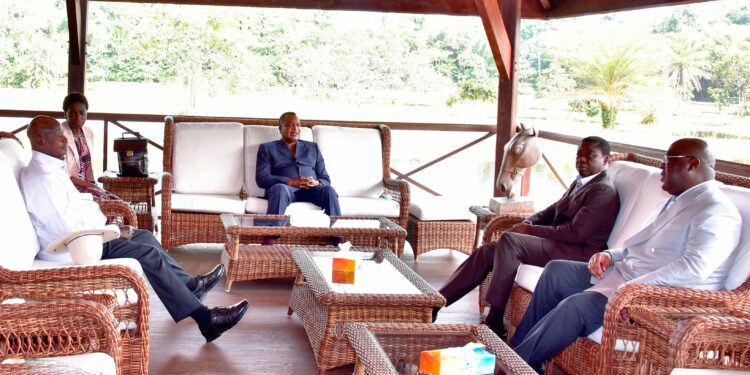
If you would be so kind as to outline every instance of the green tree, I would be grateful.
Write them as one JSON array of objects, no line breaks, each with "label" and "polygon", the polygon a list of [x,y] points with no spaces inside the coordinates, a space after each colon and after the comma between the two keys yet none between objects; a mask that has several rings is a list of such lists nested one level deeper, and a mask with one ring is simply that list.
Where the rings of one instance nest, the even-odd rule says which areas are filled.
[{"label": "green tree", "polygon": [[678,33],[697,26],[697,22],[695,14],[691,9],[692,8],[685,6],[687,7],[676,7],[671,16],[665,19],[653,27],[652,32],[657,34],[672,33]]},{"label": "green tree", "polygon": [[742,6],[727,12],[726,17],[729,21],[731,23],[739,25],[750,25],[750,9],[746,6]]},{"label": "green tree", "polygon": [[706,55],[705,50],[694,41],[681,37],[672,37],[670,41],[671,53],[669,57],[667,69],[668,83],[669,87],[673,88],[678,97],[684,101],[688,101],[692,99],[695,91],[701,90],[701,79],[709,77],[709,73],[704,70],[703,66],[706,60]]},{"label": "green tree", "polygon": [[605,129],[615,127],[617,113],[621,103],[631,88],[639,84],[642,76],[647,70],[640,57],[640,50],[639,43],[635,41],[625,42],[626,43],[599,44],[592,49],[593,55],[585,57],[580,56],[570,64],[580,88],[589,93],[598,97],[601,111],[602,125]]}]

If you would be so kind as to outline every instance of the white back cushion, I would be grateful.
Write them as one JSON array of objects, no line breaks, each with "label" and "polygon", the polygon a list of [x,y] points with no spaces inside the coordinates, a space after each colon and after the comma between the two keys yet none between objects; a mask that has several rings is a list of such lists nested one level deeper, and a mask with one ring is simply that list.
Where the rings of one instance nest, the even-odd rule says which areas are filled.
[{"label": "white back cushion", "polygon": [[[27,212],[22,194],[17,181],[18,175],[13,173],[18,163],[18,159],[11,159],[5,155],[11,155],[7,148],[14,147],[22,148],[15,140],[0,140],[0,164],[0,206],[2,210],[0,214],[0,237],[2,241],[0,248],[0,266],[14,270],[30,269],[34,259],[40,247],[33,225]],[[17,149],[14,153],[22,154]]]},{"label": "white back cushion", "polygon": [[[257,185],[255,178],[257,155],[260,144],[280,139],[281,135],[277,126],[251,125],[246,125],[244,131],[244,137],[245,147],[244,151],[245,169],[245,185],[246,191],[249,197],[263,197],[265,194],[264,190]],[[300,139],[313,142],[313,134],[312,129],[303,126],[300,131]]]},{"label": "white back cushion", "polygon": [[178,193],[237,195],[240,191],[243,183],[243,125],[239,123],[230,123],[211,122],[207,123],[175,123],[174,140],[173,165],[174,191]]},{"label": "white back cushion", "polygon": [[655,208],[662,202],[667,199],[669,195],[661,189],[660,169],[631,162],[617,161],[609,168],[612,180],[619,197],[621,206],[614,226],[607,243],[611,249],[621,247],[624,241],[643,228]]},{"label": "white back cushion", "polygon": [[20,186],[20,173],[23,168],[27,166],[31,158],[31,151],[24,149],[19,143],[12,139],[2,138],[4,139],[0,139],[0,154],[5,155],[9,163],[11,169],[16,179],[17,184]]},{"label": "white back cushion", "polygon": [[750,189],[733,186],[723,186],[722,190],[732,201],[738,209],[742,219],[740,243],[735,251],[733,264],[725,282],[725,289],[730,290],[735,289],[750,277]]},{"label": "white back cushion", "polygon": [[382,196],[383,188],[382,146],[380,131],[376,129],[366,129],[316,125],[313,129],[314,139],[322,152],[332,185],[340,197],[357,197],[376,198]]}]

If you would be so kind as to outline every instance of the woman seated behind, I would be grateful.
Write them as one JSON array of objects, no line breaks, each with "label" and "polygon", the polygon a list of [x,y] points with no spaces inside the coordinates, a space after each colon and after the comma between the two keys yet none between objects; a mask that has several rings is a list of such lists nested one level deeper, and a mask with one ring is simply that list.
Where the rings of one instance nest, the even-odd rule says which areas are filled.
[{"label": "woman seated behind", "polygon": [[72,92],[66,96],[63,102],[63,109],[66,120],[62,124],[63,130],[67,139],[67,146],[66,161],[68,172],[73,183],[80,192],[92,194],[96,199],[111,200],[119,200],[120,198],[113,194],[104,190],[95,183],[90,148],[93,144],[93,131],[84,125],[87,119],[88,102],[85,96],[78,92]]}]

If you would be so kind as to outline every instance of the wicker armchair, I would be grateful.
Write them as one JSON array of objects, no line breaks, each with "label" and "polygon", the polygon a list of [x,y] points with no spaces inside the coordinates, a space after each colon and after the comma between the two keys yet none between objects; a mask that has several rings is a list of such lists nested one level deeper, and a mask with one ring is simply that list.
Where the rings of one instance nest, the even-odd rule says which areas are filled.
[{"label": "wicker armchair", "polygon": [[27,361],[26,359],[77,355],[86,353],[99,352],[107,354],[113,359],[118,374],[124,373],[120,367],[121,361],[121,346],[117,323],[111,311],[103,305],[91,301],[79,300],[51,300],[47,301],[0,305],[0,362],[10,359],[23,360],[18,363],[0,363],[0,374],[48,374],[52,373],[77,374],[86,374],[86,370],[71,367],[63,362],[47,361]]},{"label": "wicker armchair", "polygon": [[[713,364],[704,356],[708,351],[733,350],[731,346],[723,347],[721,343],[701,339],[714,340],[715,334],[701,335],[701,325],[707,321],[716,323],[718,329],[729,320],[728,327],[734,327],[731,318],[723,318],[719,315],[696,318],[683,325],[668,321],[669,317],[688,317],[707,314],[738,314],[743,311],[747,319],[747,302],[750,297],[750,278],[739,287],[731,291],[710,291],[639,284],[627,285],[619,289],[609,301],[605,310],[601,345],[587,338],[581,338],[553,358],[554,364],[565,373],[574,374],[592,373],[603,374],[630,374],[639,372],[639,366],[652,367],[655,373],[669,373],[668,368],[689,364],[693,367],[739,367],[717,361]],[[746,333],[744,338],[745,354],[729,356],[747,368],[750,359],[747,349],[748,337]],[[621,312],[634,310],[633,319],[622,321]],[[666,352],[683,355],[679,359],[657,354]],[[621,339],[625,350],[616,350],[615,343]],[[678,342],[670,332],[681,335]],[[548,366],[548,372],[553,366]]]},{"label": "wicker armchair", "polygon": [[[149,311],[150,307],[148,290],[144,279],[133,270],[125,266],[117,265],[100,265],[102,266],[76,267],[20,271],[13,271],[0,267],[0,286],[5,294],[20,298],[31,300],[80,297],[105,302],[112,310],[119,332],[120,366],[123,374],[144,374],[148,372],[149,336]],[[100,295],[109,295],[109,299]]]}]

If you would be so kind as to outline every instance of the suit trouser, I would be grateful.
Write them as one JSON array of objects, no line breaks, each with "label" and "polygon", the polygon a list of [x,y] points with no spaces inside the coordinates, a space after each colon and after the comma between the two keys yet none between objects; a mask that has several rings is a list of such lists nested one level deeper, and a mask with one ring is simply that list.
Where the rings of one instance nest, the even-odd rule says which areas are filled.
[{"label": "suit trouser", "polygon": [[440,291],[447,301],[447,305],[454,303],[484,281],[488,273],[492,270],[492,275],[485,299],[495,308],[504,311],[509,298],[518,267],[521,263],[543,267],[550,261],[556,259],[588,260],[595,251],[589,251],[554,240],[523,234],[509,232],[503,234],[497,242],[486,244],[477,249],[460,265]]},{"label": "suit trouser", "polygon": [[288,185],[279,183],[266,190],[266,196],[268,200],[268,205],[267,214],[274,214],[283,215],[288,205],[294,202],[307,202],[312,203],[324,209],[325,213],[331,216],[340,216],[341,212],[338,199],[338,195],[333,187],[320,185],[313,188],[305,189],[296,188]]},{"label": "suit trouser", "polygon": [[510,342],[518,355],[533,367],[538,367],[581,337],[587,336],[602,326],[605,307],[608,300],[606,296],[597,292],[584,292],[592,285],[590,281],[591,275],[588,270],[587,263],[560,260],[550,262],[546,267],[535,289],[530,303],[523,318]]},{"label": "suit trouser", "polygon": [[170,256],[166,252],[150,231],[139,229],[134,232],[132,240],[124,240],[118,239],[105,243],[103,249],[102,259],[123,258],[134,258],[140,263],[146,277],[156,293],[174,320],[179,322],[202,305],[186,285],[195,278],[188,273]]}]

